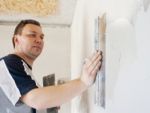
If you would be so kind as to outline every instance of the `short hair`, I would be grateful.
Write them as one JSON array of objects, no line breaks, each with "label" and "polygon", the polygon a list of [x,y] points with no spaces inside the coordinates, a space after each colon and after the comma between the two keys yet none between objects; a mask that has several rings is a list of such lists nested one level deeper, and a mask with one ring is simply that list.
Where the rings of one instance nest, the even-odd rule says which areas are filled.
[{"label": "short hair", "polygon": [[22,31],[25,26],[25,25],[29,24],[38,25],[36,26],[41,26],[39,22],[35,20],[31,19],[27,19],[25,20],[21,20],[16,27],[14,31],[13,38],[12,39],[13,47],[15,48],[14,36],[18,34],[21,35]]}]

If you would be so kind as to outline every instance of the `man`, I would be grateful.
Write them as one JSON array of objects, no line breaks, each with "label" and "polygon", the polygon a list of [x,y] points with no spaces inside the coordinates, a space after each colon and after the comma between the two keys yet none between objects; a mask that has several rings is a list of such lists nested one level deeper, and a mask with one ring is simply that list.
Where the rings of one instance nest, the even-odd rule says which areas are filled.
[{"label": "man", "polygon": [[[5,97],[0,100],[0,107],[2,112],[8,113],[16,113],[20,112],[25,113],[35,113],[35,109],[43,109],[58,106],[70,100],[74,97],[85,91],[87,89],[92,85],[95,79],[97,71],[98,71],[101,65],[101,61],[102,57],[100,51],[94,53],[90,58],[86,59],[85,63],[84,63],[80,78],[71,81],[65,84],[57,86],[50,86],[42,88],[37,87],[35,82],[32,78],[32,74],[31,72],[33,63],[38,56],[39,56],[42,51],[44,44],[44,35],[41,28],[40,23],[34,20],[22,20],[17,26],[15,29],[12,41],[13,41],[14,51],[13,53],[0,59],[0,74],[2,79],[0,79],[0,96]],[[3,105],[2,103],[3,100]]]}]

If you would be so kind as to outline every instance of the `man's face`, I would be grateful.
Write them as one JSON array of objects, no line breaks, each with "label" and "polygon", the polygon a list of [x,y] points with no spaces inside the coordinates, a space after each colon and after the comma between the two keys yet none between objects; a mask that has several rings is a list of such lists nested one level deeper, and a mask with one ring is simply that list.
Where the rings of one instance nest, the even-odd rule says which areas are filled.
[{"label": "man's face", "polygon": [[20,53],[18,54],[22,54],[26,55],[26,56],[31,58],[34,59],[39,56],[42,51],[44,43],[43,41],[44,35],[42,32],[42,31],[41,27],[33,24],[28,24],[26,25],[25,25],[22,31],[21,35],[17,35],[16,37],[17,37],[15,41],[15,44],[18,51],[16,51]]}]

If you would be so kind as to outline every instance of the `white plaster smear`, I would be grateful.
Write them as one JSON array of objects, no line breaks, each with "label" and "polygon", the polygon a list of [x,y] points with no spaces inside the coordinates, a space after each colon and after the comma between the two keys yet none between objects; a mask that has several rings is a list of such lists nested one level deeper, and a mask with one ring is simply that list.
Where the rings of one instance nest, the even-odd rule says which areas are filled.
[{"label": "white plaster smear", "polygon": [[[134,74],[133,80],[135,76],[135,71],[140,68],[135,68],[133,72],[128,67],[132,64],[132,68],[142,62],[135,63],[135,61],[139,61],[138,54],[139,48],[137,48],[137,42],[135,34],[135,21],[137,17],[137,13],[143,8],[147,11],[149,0],[78,0],[75,14],[72,26],[71,53],[71,72],[72,78],[76,78],[80,73],[82,65],[84,58],[90,55],[94,50],[94,19],[106,12],[107,18],[106,44],[106,109],[99,108],[94,105],[94,86],[82,95],[76,98],[72,102],[72,113],[109,113],[123,113],[123,111],[126,108],[126,113],[144,113],[142,112],[129,112],[128,108],[123,105],[120,101],[127,95],[122,96],[123,88],[119,86],[124,82],[124,84],[128,84],[128,79],[125,79],[127,74],[129,75]],[[145,70],[139,70],[139,74],[143,72]],[[119,104],[121,104],[119,110],[117,109]],[[133,88],[128,85],[124,87]],[[127,93],[129,88],[126,88]],[[119,77],[123,75],[123,78]],[[136,85],[132,87],[136,88]],[[125,108],[123,109],[121,111],[121,108]]]},{"label": "white plaster smear", "polygon": [[[143,5],[145,10],[146,11],[147,11],[150,3],[150,0],[143,0]],[[141,0],[141,1],[142,1],[142,0]]]}]

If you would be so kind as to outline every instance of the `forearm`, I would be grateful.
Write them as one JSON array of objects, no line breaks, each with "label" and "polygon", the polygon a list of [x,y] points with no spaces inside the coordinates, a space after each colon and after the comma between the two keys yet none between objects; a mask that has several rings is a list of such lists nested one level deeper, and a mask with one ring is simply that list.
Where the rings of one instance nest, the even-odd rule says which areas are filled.
[{"label": "forearm", "polygon": [[26,94],[27,95],[22,96],[21,100],[28,105],[32,107],[37,109],[41,109],[53,107],[58,106],[70,100],[74,97],[80,94],[84,91],[94,83],[96,77],[96,73],[97,73],[101,65],[101,61],[102,57],[100,52],[98,50],[91,58],[87,59],[83,66],[80,79],[73,80],[65,84],[57,86],[49,86],[44,88],[40,88],[34,89]]},{"label": "forearm", "polygon": [[28,97],[31,97],[30,100],[29,99],[25,99],[23,100],[27,100],[29,101],[23,101],[26,103],[30,106],[35,108],[40,109],[48,108],[58,106],[70,100],[74,97],[80,94],[87,89],[87,86],[79,79],[75,79],[77,80],[73,80],[65,84],[56,86],[49,86],[47,87],[34,89],[33,91],[29,92]]}]

